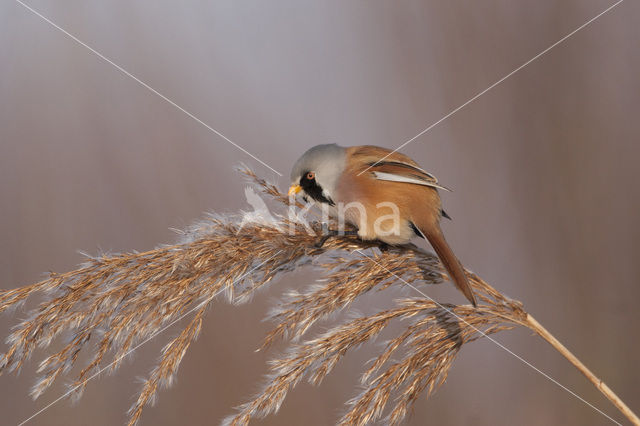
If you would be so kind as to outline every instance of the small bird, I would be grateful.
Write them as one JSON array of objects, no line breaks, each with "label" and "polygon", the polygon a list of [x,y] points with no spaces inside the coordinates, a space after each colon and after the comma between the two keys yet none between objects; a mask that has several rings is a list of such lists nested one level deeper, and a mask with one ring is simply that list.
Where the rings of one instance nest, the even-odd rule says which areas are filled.
[{"label": "small bird", "polygon": [[301,193],[305,199],[310,198],[328,208],[330,215],[355,226],[359,237],[364,240],[378,240],[391,245],[405,244],[414,236],[425,238],[429,241],[448,272],[450,278],[471,303],[476,307],[476,300],[463,267],[447,243],[440,227],[440,217],[450,218],[442,209],[438,189],[445,189],[433,175],[420,168],[418,164],[406,155],[376,146],[362,146],[344,147],[333,144],[324,144],[310,148],[297,160],[292,169],[289,197]]}]

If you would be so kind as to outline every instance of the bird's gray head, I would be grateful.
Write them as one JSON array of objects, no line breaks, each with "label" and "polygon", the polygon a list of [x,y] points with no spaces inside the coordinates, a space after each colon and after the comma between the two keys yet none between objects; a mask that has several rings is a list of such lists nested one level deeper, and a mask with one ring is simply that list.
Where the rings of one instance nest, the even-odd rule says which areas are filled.
[{"label": "bird's gray head", "polygon": [[333,206],[334,202],[333,197],[338,179],[345,168],[346,148],[333,144],[316,145],[307,151],[296,161],[291,172],[291,187],[288,194],[296,194],[302,191],[307,196],[318,202],[327,203]]}]

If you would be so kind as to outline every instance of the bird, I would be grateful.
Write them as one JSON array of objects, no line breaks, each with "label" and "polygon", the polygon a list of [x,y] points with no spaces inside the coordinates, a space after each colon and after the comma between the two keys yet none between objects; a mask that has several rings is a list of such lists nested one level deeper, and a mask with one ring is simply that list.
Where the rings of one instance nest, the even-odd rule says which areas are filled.
[{"label": "bird", "polygon": [[437,178],[426,171],[407,155],[381,147],[366,145],[345,147],[334,144],[321,144],[308,149],[294,164],[291,171],[291,185],[288,192],[290,197],[302,196],[306,200],[310,199],[328,209],[329,215],[356,227],[356,235],[363,240],[378,240],[389,245],[400,245],[408,243],[413,237],[422,237],[429,241],[448,273],[451,280],[474,307],[478,304],[462,265],[446,241],[440,225],[441,218],[450,218],[442,208],[439,190],[449,190],[438,182]]}]

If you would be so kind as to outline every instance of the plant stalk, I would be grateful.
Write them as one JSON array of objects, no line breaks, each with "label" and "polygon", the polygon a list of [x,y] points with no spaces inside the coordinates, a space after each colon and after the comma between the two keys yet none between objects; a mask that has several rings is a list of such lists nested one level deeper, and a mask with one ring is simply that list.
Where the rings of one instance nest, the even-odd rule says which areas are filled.
[{"label": "plant stalk", "polygon": [[640,420],[636,414],[613,392],[605,382],[600,379],[593,373],[572,353],[534,318],[529,314],[527,314],[526,321],[527,326],[534,331],[551,345],[579,370],[592,384],[616,406],[616,408],[630,420],[633,425],[640,426]]}]

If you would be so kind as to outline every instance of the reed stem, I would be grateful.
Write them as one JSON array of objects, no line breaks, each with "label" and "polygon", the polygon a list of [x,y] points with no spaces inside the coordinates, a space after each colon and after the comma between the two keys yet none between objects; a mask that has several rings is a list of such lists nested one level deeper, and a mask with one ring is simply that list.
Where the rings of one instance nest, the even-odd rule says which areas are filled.
[{"label": "reed stem", "polygon": [[557,339],[547,330],[533,317],[527,313],[526,321],[526,325],[534,331],[551,345],[580,371],[606,398],[615,405],[618,410],[623,414],[636,426],[640,426],[640,420],[636,414],[615,394],[603,380],[599,378],[590,370],[572,353]]}]

